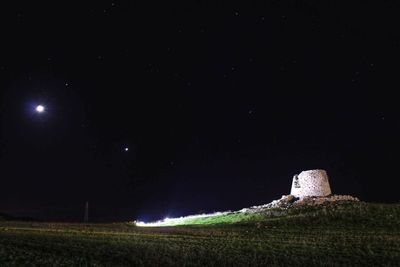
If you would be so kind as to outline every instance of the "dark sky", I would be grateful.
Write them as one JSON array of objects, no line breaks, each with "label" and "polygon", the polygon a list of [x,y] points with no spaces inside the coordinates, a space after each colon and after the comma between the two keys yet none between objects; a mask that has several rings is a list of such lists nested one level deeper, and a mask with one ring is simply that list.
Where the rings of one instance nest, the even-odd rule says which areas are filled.
[{"label": "dark sky", "polygon": [[[289,193],[293,174],[307,169],[322,168],[328,171],[333,192],[337,194],[351,194],[367,201],[399,202],[398,179],[400,119],[397,92],[400,87],[400,5],[394,1],[316,1],[250,1],[237,5],[232,2],[175,1],[96,1],[92,3],[78,2],[9,1],[0,8],[0,212],[43,219],[77,221],[82,220],[84,203],[89,200],[91,221],[147,220],[217,210],[230,210],[267,203]],[[34,108],[39,104],[45,105],[45,113],[38,114]]]}]

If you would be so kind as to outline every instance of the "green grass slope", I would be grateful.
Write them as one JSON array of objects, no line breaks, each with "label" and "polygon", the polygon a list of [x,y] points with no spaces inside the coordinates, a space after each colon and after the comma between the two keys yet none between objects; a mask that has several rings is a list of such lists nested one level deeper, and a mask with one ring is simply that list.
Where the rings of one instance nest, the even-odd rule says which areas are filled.
[{"label": "green grass slope", "polygon": [[294,220],[305,220],[310,217],[313,221],[326,224],[335,223],[357,223],[361,222],[366,223],[383,223],[386,225],[391,222],[396,223],[400,217],[399,210],[399,205],[391,204],[378,204],[359,202],[344,202],[339,204],[333,204],[321,206],[302,206],[285,209],[281,208],[267,209],[256,212],[242,212],[240,211],[217,214],[203,215],[199,217],[193,216],[171,219],[154,224],[151,223],[142,225],[151,227],[158,226],[163,226],[214,225],[228,225],[261,222],[266,220],[270,221],[274,218],[282,218],[282,223],[288,222]]},{"label": "green grass slope", "polygon": [[295,209],[280,213],[239,214],[234,213],[212,218],[202,218],[196,221],[194,225],[186,226],[140,228],[129,223],[113,224],[65,224],[14,222],[6,221],[0,222],[0,266],[285,266],[289,265],[306,266],[399,266],[400,258],[400,205],[372,204],[361,204],[343,205],[327,208],[313,208]]}]

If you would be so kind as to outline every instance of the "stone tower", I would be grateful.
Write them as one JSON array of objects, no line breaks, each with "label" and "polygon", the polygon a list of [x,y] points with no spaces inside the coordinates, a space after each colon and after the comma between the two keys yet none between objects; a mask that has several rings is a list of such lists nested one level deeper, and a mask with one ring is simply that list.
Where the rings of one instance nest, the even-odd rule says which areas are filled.
[{"label": "stone tower", "polygon": [[296,197],[303,198],[309,196],[327,196],[331,194],[331,191],[329,183],[328,176],[325,170],[320,170],[311,170],[303,171],[298,175],[296,174],[293,178],[293,180],[290,194]]}]

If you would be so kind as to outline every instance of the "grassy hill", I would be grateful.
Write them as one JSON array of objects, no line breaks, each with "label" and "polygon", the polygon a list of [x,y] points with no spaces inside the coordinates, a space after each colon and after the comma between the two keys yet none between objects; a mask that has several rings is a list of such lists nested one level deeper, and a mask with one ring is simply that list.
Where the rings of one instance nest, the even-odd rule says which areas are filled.
[{"label": "grassy hill", "polygon": [[322,208],[313,207],[254,213],[226,213],[209,217],[193,218],[184,225],[169,227],[138,227],[131,223],[105,224],[71,224],[0,221],[0,266],[38,265],[43,266],[180,266],[300,266],[399,266],[400,258],[400,205],[355,203]]},{"label": "grassy hill", "polygon": [[285,209],[279,208],[275,208],[249,212],[245,212],[239,211],[210,214],[206,214],[199,216],[190,216],[178,218],[168,219],[153,223],[143,224],[139,223],[138,226],[173,226],[196,225],[225,225],[254,223],[266,221],[271,222],[274,218],[282,223],[287,223],[293,221],[300,223],[308,218],[318,223],[328,224],[332,223],[337,224],[341,224],[345,223],[352,224],[363,223],[363,225],[370,224],[384,223],[385,226],[391,223],[397,224],[400,217],[400,213],[399,205],[391,204],[378,204],[358,202],[360,203],[345,202],[345,203],[322,206],[302,206]]}]

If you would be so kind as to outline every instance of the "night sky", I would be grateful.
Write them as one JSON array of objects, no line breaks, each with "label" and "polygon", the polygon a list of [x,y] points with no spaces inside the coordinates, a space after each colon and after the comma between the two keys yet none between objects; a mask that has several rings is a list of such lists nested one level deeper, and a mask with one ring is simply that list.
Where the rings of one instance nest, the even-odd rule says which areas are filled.
[{"label": "night sky", "polygon": [[[9,1],[0,6],[0,212],[46,220],[82,221],[85,202],[89,200],[89,221],[149,220],[196,213],[238,209],[267,203],[289,193],[293,175],[303,170],[319,168],[328,170],[333,193],[354,195],[366,201],[398,202],[400,114],[398,91],[400,87],[400,4],[395,1],[323,1],[250,1],[237,5],[230,1],[209,1],[183,1],[179,4],[168,1],[113,1],[77,2]],[[36,112],[37,104],[46,107],[43,113]]]}]

